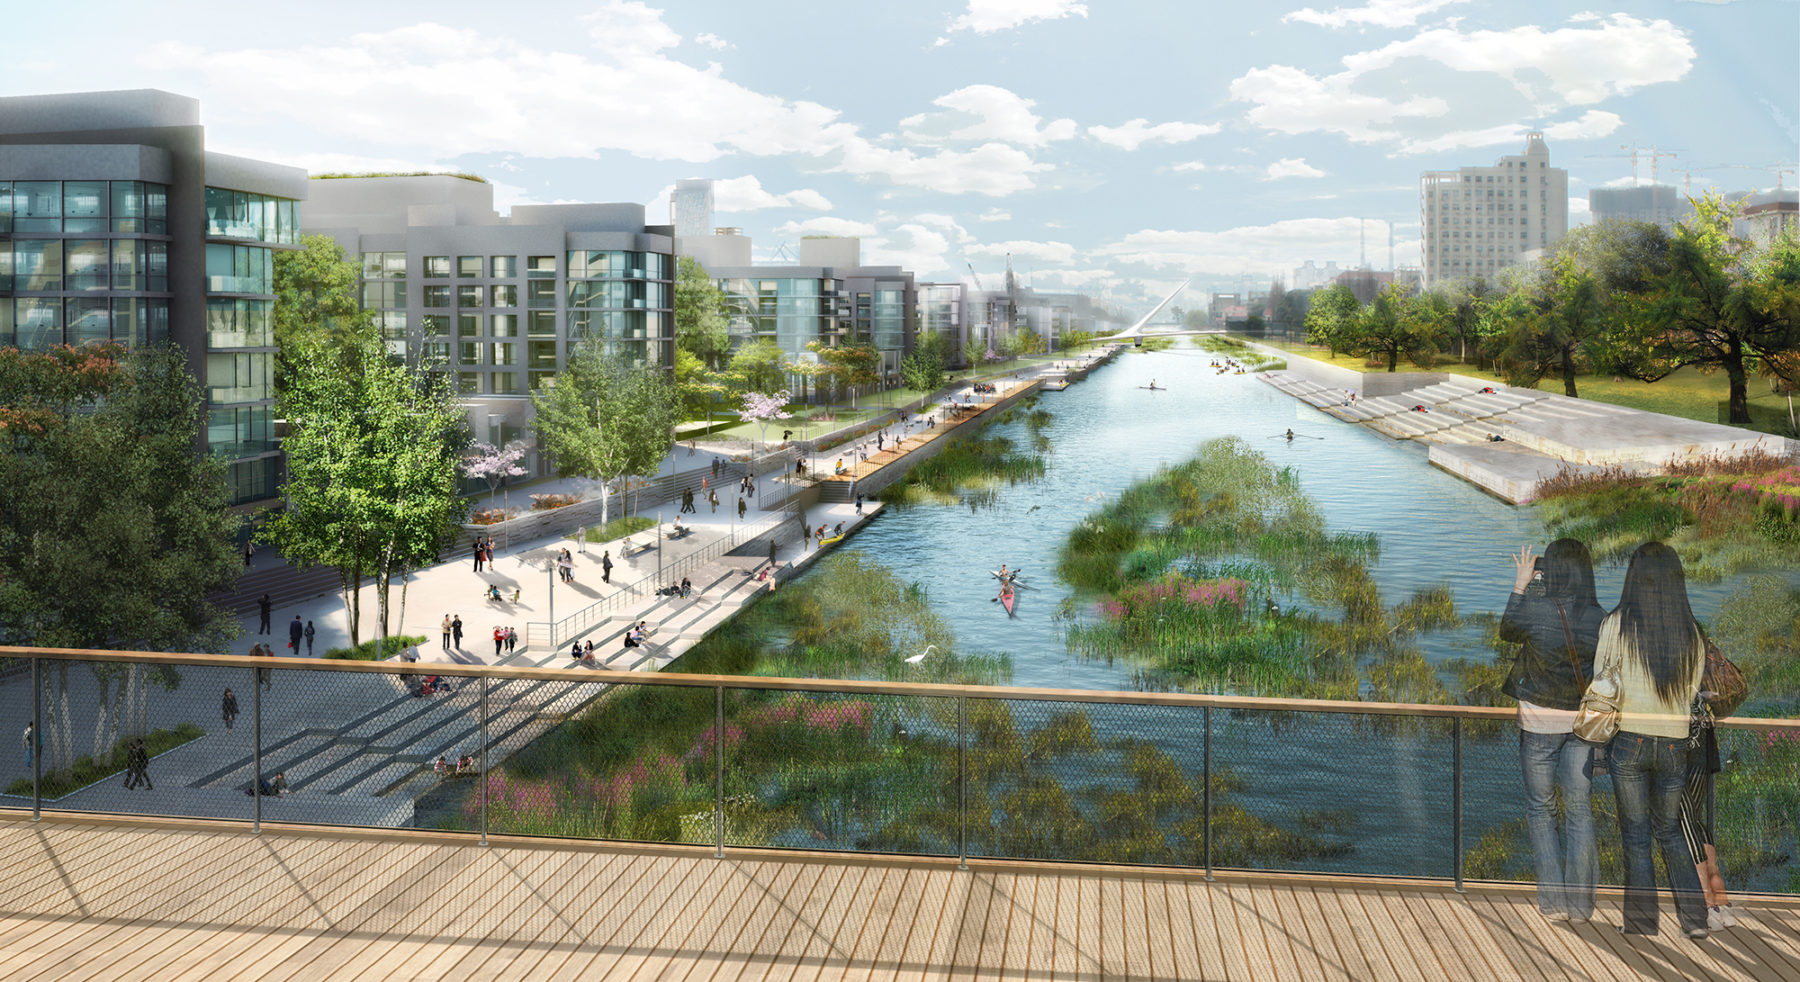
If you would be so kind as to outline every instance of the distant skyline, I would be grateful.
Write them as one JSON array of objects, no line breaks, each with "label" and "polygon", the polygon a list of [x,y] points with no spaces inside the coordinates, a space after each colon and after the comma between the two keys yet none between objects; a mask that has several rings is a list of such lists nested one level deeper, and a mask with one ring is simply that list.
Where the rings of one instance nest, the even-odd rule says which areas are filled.
[{"label": "distant skyline", "polygon": [[1355,0],[1335,6],[1045,0],[937,0],[908,4],[545,2],[517,8],[449,0],[426,6],[322,1],[292,8],[217,2],[91,5],[77,22],[47,4],[8,11],[13,57],[0,66],[4,95],[155,87],[199,99],[210,148],[315,170],[470,170],[494,182],[498,205],[576,201],[646,201],[652,222],[667,222],[667,191],[681,177],[717,180],[715,224],[742,226],[763,258],[809,234],[860,234],[866,262],[907,265],[923,280],[960,279],[968,263],[996,283],[1009,252],[1022,279],[1044,289],[1081,289],[1142,310],[1190,274],[1196,292],[1264,284],[1309,260],[1355,266],[1365,219],[1369,263],[1387,266],[1391,224],[1397,261],[1418,264],[1418,175],[1519,153],[1528,130],[1545,131],[1553,164],[1570,170],[1571,222],[1583,220],[1590,188],[1632,183],[1628,144],[1645,147],[1638,178],[1648,184],[1654,145],[1663,182],[1733,190],[1776,186],[1775,166],[1800,159],[1800,5],[1790,0],[1665,0],[1602,13],[1559,4],[1444,0]]}]

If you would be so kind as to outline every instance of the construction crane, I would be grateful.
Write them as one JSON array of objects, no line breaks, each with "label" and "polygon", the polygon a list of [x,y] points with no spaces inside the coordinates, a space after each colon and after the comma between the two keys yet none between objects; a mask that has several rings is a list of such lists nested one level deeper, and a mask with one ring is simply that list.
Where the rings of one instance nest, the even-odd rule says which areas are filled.
[{"label": "construction crane", "polygon": [[1777,176],[1777,190],[1785,189],[1785,175],[1795,173],[1794,164],[1784,161],[1778,161],[1773,163],[1753,165],[1721,163],[1708,166],[1704,169],[1738,169],[1754,171],[1773,171]]},{"label": "construction crane", "polygon": [[1603,159],[1612,159],[1629,158],[1632,163],[1632,173],[1633,187],[1639,186],[1639,159],[1648,159],[1650,163],[1652,184],[1659,184],[1659,160],[1665,157],[1673,159],[1677,156],[1676,151],[1659,151],[1653,146],[1641,146],[1635,145],[1620,145],[1619,149],[1627,152],[1619,154],[1587,154],[1586,158]]},{"label": "construction crane", "polygon": [[969,272],[976,286],[979,291],[985,292],[985,288],[971,263],[966,261],[965,265]]}]

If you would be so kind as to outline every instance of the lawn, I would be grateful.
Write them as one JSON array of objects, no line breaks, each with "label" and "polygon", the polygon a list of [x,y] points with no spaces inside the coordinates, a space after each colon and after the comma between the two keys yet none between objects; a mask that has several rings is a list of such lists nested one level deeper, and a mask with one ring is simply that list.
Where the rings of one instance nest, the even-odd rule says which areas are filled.
[{"label": "lawn", "polygon": [[[1706,422],[1719,422],[1718,404],[1728,399],[1729,383],[1723,372],[1704,374],[1693,368],[1684,368],[1657,382],[1647,383],[1629,379],[1584,375],[1577,379],[1577,390],[1581,398]],[[1365,366],[1363,357],[1341,354],[1333,357],[1324,349],[1304,344],[1245,338],[1272,348],[1293,352],[1318,361],[1358,371],[1378,372],[1382,369]],[[1752,407],[1766,407],[1785,419],[1787,408],[1786,399],[1769,392],[1759,379],[1751,380],[1748,397]],[[1436,369],[1499,383],[1505,381],[1494,373],[1457,360],[1449,355],[1440,355]],[[1536,389],[1559,394],[1564,390],[1560,378],[1541,380]],[[1400,371],[1420,370],[1403,362]]]}]

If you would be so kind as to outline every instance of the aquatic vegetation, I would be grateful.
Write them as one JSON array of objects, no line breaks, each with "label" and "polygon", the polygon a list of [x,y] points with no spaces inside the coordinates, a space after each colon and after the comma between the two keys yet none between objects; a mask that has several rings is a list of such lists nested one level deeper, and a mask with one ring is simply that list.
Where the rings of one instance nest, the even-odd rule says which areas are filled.
[{"label": "aquatic vegetation", "polygon": [[1242,340],[1224,335],[1197,335],[1192,338],[1194,346],[1205,351],[1226,355],[1248,370],[1255,372],[1284,369],[1287,365],[1286,359],[1254,348]]},{"label": "aquatic vegetation", "polygon": [[915,465],[903,479],[883,490],[877,497],[885,503],[901,507],[924,504],[990,504],[1000,486],[1039,480],[1046,473],[1047,463],[1041,453],[1022,453],[1015,450],[1013,441],[1005,436],[993,435],[955,439],[938,454]]},{"label": "aquatic vegetation", "polygon": [[1800,468],[1782,458],[1764,454],[1729,459],[1707,458],[1685,465],[1669,476],[1637,477],[1616,468],[1585,476],[1566,470],[1538,485],[1540,512],[1550,537],[1568,536],[1585,542],[1597,560],[1620,560],[1650,538],[1665,541],[1681,553],[1690,579],[1712,582],[1746,569],[1793,569],[1800,540]]},{"label": "aquatic vegetation", "polygon": [[1059,555],[1058,575],[1094,598],[1088,617],[1073,603],[1063,614],[1065,644],[1082,657],[1129,660],[1140,666],[1139,684],[1194,690],[1358,699],[1358,663],[1377,655],[1369,677],[1376,692],[1413,692],[1432,702],[1451,701],[1416,651],[1397,647],[1399,639],[1460,624],[1449,588],[1425,588],[1390,612],[1368,568],[1379,555],[1379,541],[1370,533],[1331,533],[1288,469],[1276,468],[1239,438],[1206,443],[1190,461],[1160,470],[1124,492],[1073,528]]}]

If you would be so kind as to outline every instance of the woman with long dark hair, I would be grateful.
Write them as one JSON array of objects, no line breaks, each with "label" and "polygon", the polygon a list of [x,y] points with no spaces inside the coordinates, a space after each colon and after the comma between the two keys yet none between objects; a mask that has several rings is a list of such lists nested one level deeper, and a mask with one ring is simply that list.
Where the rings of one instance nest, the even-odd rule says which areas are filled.
[{"label": "woman with long dark hair", "polygon": [[1652,541],[1640,546],[1630,558],[1619,605],[1600,626],[1595,675],[1617,674],[1621,727],[1612,742],[1609,763],[1617,801],[1626,876],[1626,893],[1621,934],[1656,934],[1658,918],[1652,843],[1660,847],[1684,936],[1697,940],[1707,936],[1707,911],[1701,886],[1677,819],[1689,765],[1688,737],[1691,710],[1705,667],[1704,639],[1691,611],[1679,555],[1667,545]]},{"label": "woman with long dark hair", "polygon": [[[1540,913],[1549,920],[1583,922],[1592,916],[1597,865],[1591,794],[1593,748],[1573,734],[1576,710],[1593,668],[1599,628],[1606,612],[1597,604],[1590,553],[1580,541],[1566,538],[1551,542],[1541,558],[1534,558],[1528,545],[1515,556],[1516,583],[1498,628],[1499,637],[1520,647],[1502,690],[1518,701],[1519,745],[1527,821],[1536,869]],[[1563,824],[1559,831],[1554,796],[1559,789],[1563,800]]]}]

